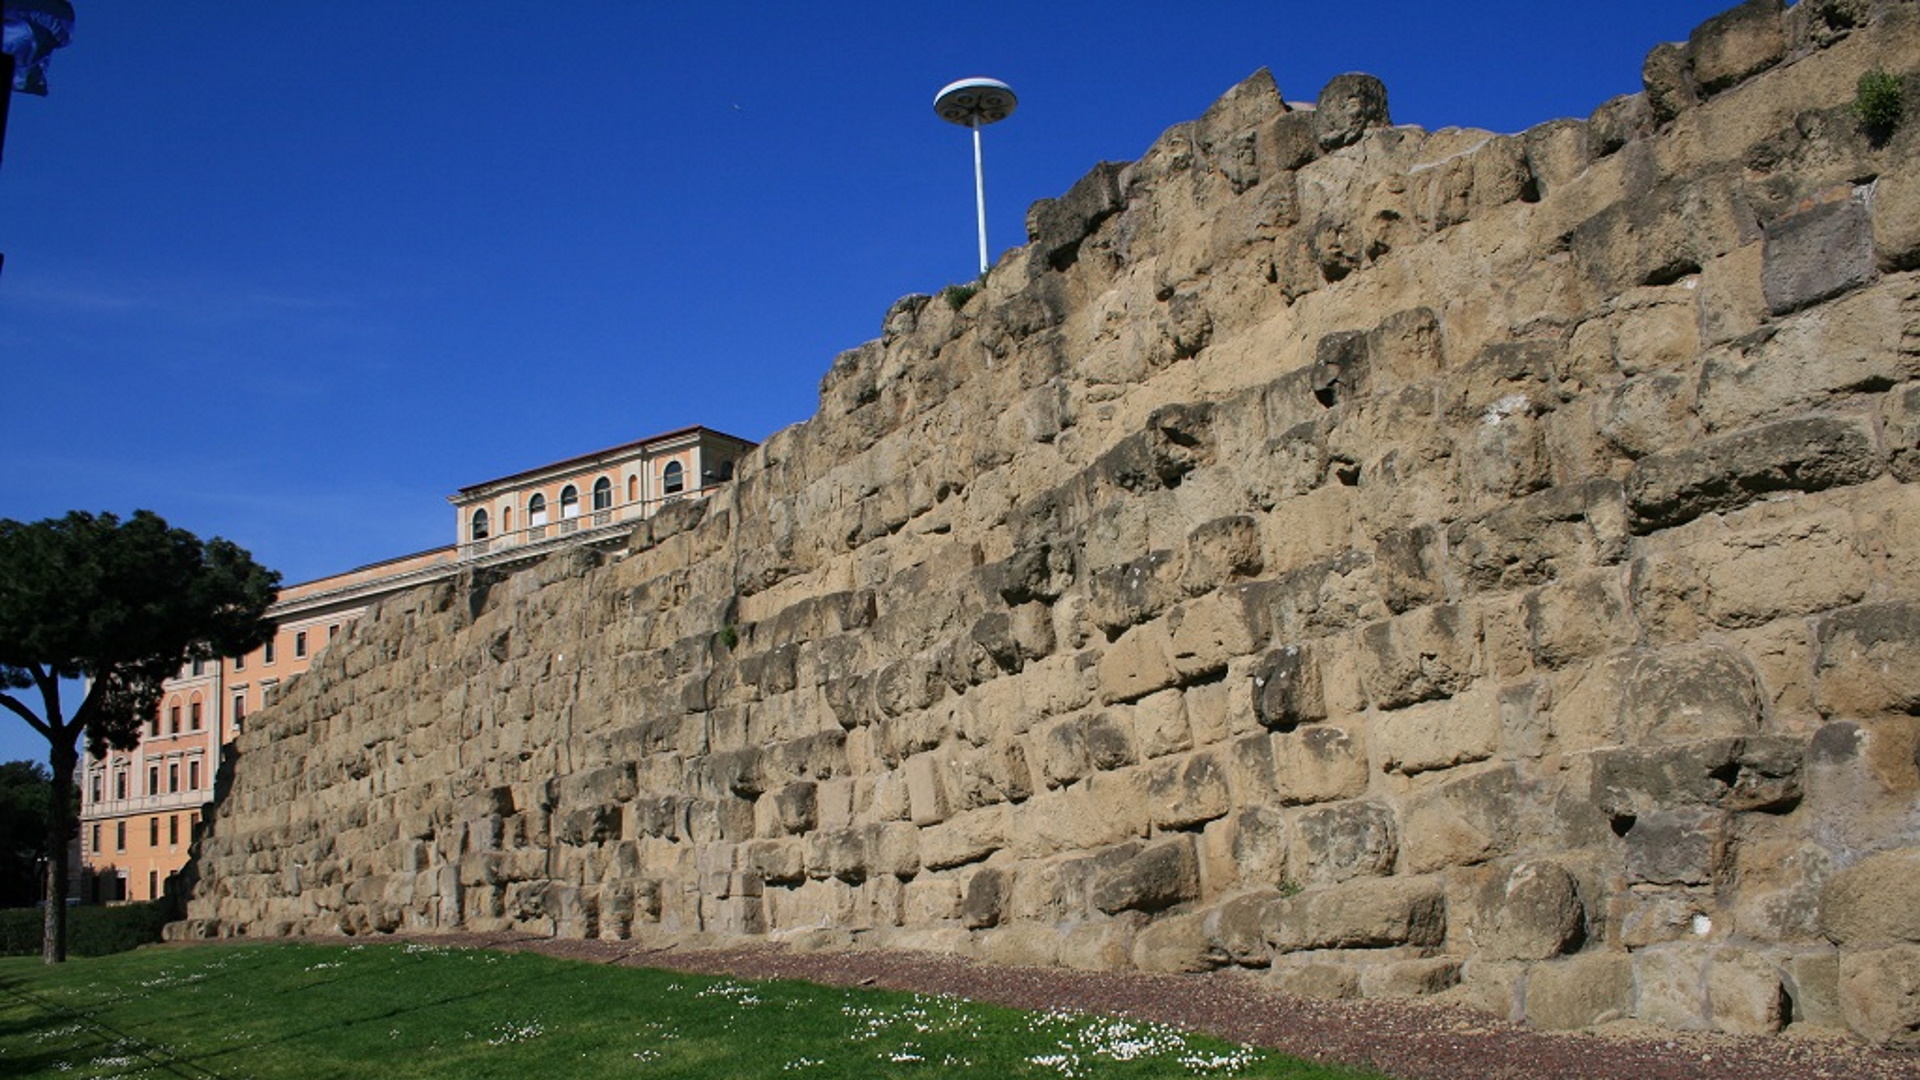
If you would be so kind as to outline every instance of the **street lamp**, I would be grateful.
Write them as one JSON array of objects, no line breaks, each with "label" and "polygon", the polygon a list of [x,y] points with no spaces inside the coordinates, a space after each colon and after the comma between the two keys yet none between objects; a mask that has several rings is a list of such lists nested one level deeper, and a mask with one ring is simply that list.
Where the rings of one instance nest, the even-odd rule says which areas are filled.
[{"label": "street lamp", "polygon": [[988,256],[980,127],[1005,119],[1017,107],[1017,97],[1007,83],[991,78],[975,77],[955,81],[942,88],[936,96],[935,111],[944,120],[971,129],[973,141],[980,273],[985,274],[988,268]]}]

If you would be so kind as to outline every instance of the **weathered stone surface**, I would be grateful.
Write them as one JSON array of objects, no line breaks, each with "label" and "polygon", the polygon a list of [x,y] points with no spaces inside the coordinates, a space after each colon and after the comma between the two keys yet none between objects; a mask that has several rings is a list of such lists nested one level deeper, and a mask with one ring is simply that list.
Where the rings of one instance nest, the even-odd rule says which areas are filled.
[{"label": "weathered stone surface", "polygon": [[1268,941],[1276,951],[1289,952],[1306,949],[1377,948],[1404,945],[1437,945],[1445,938],[1446,922],[1444,895],[1437,883],[1422,877],[1356,880],[1278,900],[1269,913]]},{"label": "weathered stone surface", "polygon": [[1157,911],[1197,897],[1199,886],[1198,862],[1192,841],[1184,837],[1175,837],[1143,846],[1129,845],[1097,857],[1101,865],[1093,881],[1092,903],[1100,910],[1110,914],[1124,910]]},{"label": "weathered stone surface", "polygon": [[1883,949],[1846,952],[1841,955],[1839,991],[1842,1011],[1848,1026],[1872,1042],[1903,1048],[1920,1047],[1920,945],[1898,945]]},{"label": "weathered stone surface", "polygon": [[1481,629],[1477,611],[1453,605],[1436,605],[1395,619],[1369,625],[1361,631],[1361,678],[1376,706],[1389,709],[1459,693],[1478,673]]},{"label": "weathered stone surface", "polygon": [[1316,138],[1322,150],[1332,150],[1355,143],[1369,129],[1387,126],[1391,123],[1385,86],[1374,76],[1356,73],[1335,76],[1320,92],[1312,118]]},{"label": "weathered stone surface", "polygon": [[1920,604],[1908,600],[1856,605],[1833,612],[1817,620],[1816,686],[1821,704],[1832,714],[1843,716],[1869,716],[1884,712],[1909,712],[1920,707]]},{"label": "weathered stone surface", "polygon": [[1589,953],[1531,967],[1526,976],[1524,1014],[1527,1023],[1547,1029],[1569,1029],[1590,1026],[1627,1015],[1632,1007],[1634,987],[1634,963],[1625,953]]},{"label": "weathered stone surface", "polygon": [[1327,725],[1313,725],[1296,731],[1273,736],[1271,744],[1275,781],[1280,801],[1289,804],[1314,803],[1356,798],[1365,793],[1369,777],[1369,761],[1366,741],[1362,729]]},{"label": "weathered stone surface", "polygon": [[1435,957],[1368,966],[1361,971],[1359,986],[1361,995],[1368,998],[1395,998],[1425,996],[1442,992],[1458,984],[1461,976],[1460,960],[1449,957]]},{"label": "weathered stone surface", "polygon": [[960,308],[915,294],[889,307],[876,340],[842,352],[821,383],[821,410],[741,459],[732,481],[636,525],[626,544],[480,572],[381,603],[250,719],[200,848],[199,882],[178,935],[449,931],[933,948],[990,961],[1183,971],[1242,964],[1291,989],[1340,996],[1435,992],[1553,1027],[1626,1020],[1753,1033],[1832,1022],[1893,1043],[1913,1037],[1912,842],[1920,791],[1920,310],[1912,137],[1863,135],[1846,109],[1860,70],[1920,54],[1920,18],[1883,0],[1754,0],[1648,55],[1644,92],[1516,136],[1392,127],[1377,80],[1336,78],[1314,110],[1291,110],[1262,72],[1127,165],[1103,165],[1029,215],[1030,235]]},{"label": "weathered stone surface", "polygon": [[1852,417],[1817,416],[1774,423],[1710,439],[1688,449],[1649,456],[1636,463],[1625,484],[1633,531],[1642,533],[1681,524],[1704,514],[1735,510],[1774,493],[1819,491],[1836,485],[1861,484],[1881,472],[1882,464],[1874,435],[1869,425]]},{"label": "weathered stone surface", "polygon": [[1905,848],[1876,853],[1834,873],[1821,894],[1820,927],[1827,937],[1838,945],[1856,947],[1876,947],[1897,944],[1920,944],[1920,848]]},{"label": "weathered stone surface", "polygon": [[1288,645],[1264,656],[1255,666],[1253,676],[1255,714],[1266,727],[1281,731],[1326,718],[1326,707],[1318,662],[1312,649],[1299,645]]},{"label": "weathered stone surface", "polygon": [[1873,227],[1864,196],[1849,189],[1768,224],[1765,231],[1763,286],[1768,308],[1775,316],[1794,311],[1866,283],[1876,274]]},{"label": "weathered stone surface", "polygon": [[1875,183],[1871,202],[1874,250],[1879,264],[1887,270],[1910,270],[1920,265],[1920,177],[1907,170],[1890,175],[1883,175]]},{"label": "weathered stone surface", "polygon": [[1703,93],[1717,93],[1779,62],[1785,53],[1786,39],[1782,23],[1784,0],[1748,0],[1741,4],[1704,22],[1692,32],[1687,46],[1694,80]]},{"label": "weathered stone surface", "polygon": [[1627,730],[1638,741],[1658,743],[1757,734],[1764,705],[1753,675],[1738,656],[1724,649],[1709,646],[1656,652],[1639,657],[1630,669],[1623,706]]},{"label": "weathered stone surface", "polygon": [[1635,819],[1626,834],[1626,870],[1629,882],[1662,885],[1703,885],[1711,883],[1725,853],[1726,838],[1724,815],[1710,811],[1661,810]]},{"label": "weathered stone surface", "polygon": [[1574,876],[1557,863],[1543,860],[1518,863],[1507,873],[1489,879],[1487,889],[1478,906],[1479,917],[1473,924],[1474,937],[1483,954],[1490,959],[1546,960],[1578,948],[1585,936],[1585,911]]},{"label": "weathered stone surface", "polygon": [[1399,831],[1393,810],[1379,803],[1358,801],[1327,805],[1300,813],[1293,821],[1293,846],[1289,861],[1294,879],[1305,882],[1334,883],[1358,876],[1386,874],[1391,870],[1399,850]]}]

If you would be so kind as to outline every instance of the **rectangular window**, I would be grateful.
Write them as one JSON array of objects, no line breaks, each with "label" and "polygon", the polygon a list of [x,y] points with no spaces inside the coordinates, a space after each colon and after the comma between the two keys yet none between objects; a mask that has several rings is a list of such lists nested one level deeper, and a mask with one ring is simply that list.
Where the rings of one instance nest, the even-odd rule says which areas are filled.
[{"label": "rectangular window", "polygon": [[268,665],[274,664],[276,656],[276,642],[270,640],[263,646],[263,662]]},{"label": "rectangular window", "polygon": [[169,844],[178,846],[179,841],[179,816],[175,814],[169,816]]},{"label": "rectangular window", "polygon": [[150,847],[158,848],[159,842],[159,822],[157,817],[149,819],[149,841]]},{"label": "rectangular window", "polygon": [[122,820],[116,823],[116,850],[122,852],[126,851],[126,822]]},{"label": "rectangular window", "polygon": [[200,759],[191,759],[189,763],[189,790],[199,790],[201,786],[200,779]]},{"label": "rectangular window", "polygon": [[339,624],[330,624],[327,629],[327,640],[332,641],[337,635],[340,628]]},{"label": "rectangular window", "polygon": [[94,823],[91,828],[91,841],[90,850],[96,853],[100,852],[101,848],[101,827],[99,823]]},{"label": "rectangular window", "polygon": [[179,765],[176,761],[168,764],[168,790],[170,794],[179,791]]},{"label": "rectangular window", "polygon": [[294,640],[294,654],[296,658],[304,658],[307,654],[307,636],[305,631],[300,631],[295,633]]},{"label": "rectangular window", "polygon": [[118,771],[115,775],[115,796],[116,800],[123,800],[127,798],[127,776],[125,771]]},{"label": "rectangular window", "polygon": [[159,766],[156,764],[149,767],[147,794],[151,796],[160,794],[160,779]]},{"label": "rectangular window", "polygon": [[151,720],[149,733],[151,737],[158,738],[161,733],[161,717],[156,713]]},{"label": "rectangular window", "polygon": [[202,727],[202,704],[198,702],[192,702],[189,707],[190,730],[199,731]]},{"label": "rectangular window", "polygon": [[149,871],[149,895],[148,899],[158,899],[158,876],[157,871]]},{"label": "rectangular window", "polygon": [[103,776],[96,772],[90,778],[91,803],[98,803],[102,800],[104,789]]},{"label": "rectangular window", "polygon": [[178,705],[170,706],[169,715],[169,734],[176,735],[180,733],[181,729],[181,711]]},{"label": "rectangular window", "polygon": [[246,670],[246,656],[242,654],[233,657],[233,670],[237,672]]},{"label": "rectangular window", "polygon": [[205,671],[205,664],[203,659],[194,659],[191,664],[191,675],[194,677],[200,677],[204,675]]}]

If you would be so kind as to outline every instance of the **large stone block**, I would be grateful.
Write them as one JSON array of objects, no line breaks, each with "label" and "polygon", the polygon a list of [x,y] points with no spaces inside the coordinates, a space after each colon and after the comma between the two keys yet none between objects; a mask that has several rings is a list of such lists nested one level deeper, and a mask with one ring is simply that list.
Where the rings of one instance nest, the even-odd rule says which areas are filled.
[{"label": "large stone block", "polygon": [[1157,911],[1197,898],[1199,891],[1199,865],[1192,838],[1175,836],[1149,844],[1131,844],[1099,854],[1092,884],[1091,899],[1094,907],[1109,914],[1126,910]]},{"label": "large stone block", "polygon": [[1715,1029],[1732,1034],[1749,1035],[1774,1034],[1791,1019],[1791,1003],[1779,969],[1764,957],[1748,949],[1726,948],[1715,952],[1709,960],[1706,971],[1707,995]]},{"label": "large stone block", "polygon": [[1314,650],[1310,646],[1290,644],[1265,655],[1255,664],[1253,672],[1253,691],[1254,713],[1263,725],[1277,731],[1287,731],[1301,724],[1326,719],[1327,711],[1320,667]]},{"label": "large stone block", "polygon": [[1457,694],[1478,675],[1482,623],[1477,609],[1458,605],[1437,605],[1364,627],[1360,635],[1360,673],[1363,684],[1377,708],[1390,709]]},{"label": "large stone block", "polygon": [[1482,956],[1489,959],[1546,960],[1578,948],[1585,938],[1585,909],[1575,877],[1562,865],[1548,860],[1533,860],[1515,864],[1507,873],[1490,876],[1477,905],[1476,918],[1472,919],[1473,938]]},{"label": "large stone block", "polygon": [[1875,254],[1881,266],[1890,270],[1910,270],[1920,265],[1920,176],[1909,170],[1897,170],[1879,177],[1874,186],[1871,202]]},{"label": "large stone block", "polygon": [[1503,726],[1498,691],[1489,681],[1458,697],[1375,714],[1370,724],[1370,734],[1383,770],[1411,775],[1491,758],[1498,748]]},{"label": "large stone block", "polygon": [[1631,528],[1641,534],[1682,524],[1704,514],[1730,512],[1777,493],[1816,491],[1864,482],[1879,474],[1884,466],[1874,432],[1864,417],[1814,415],[1771,423],[1709,439],[1686,449],[1652,455],[1636,462],[1625,483]]},{"label": "large stone block", "polygon": [[1827,714],[1845,717],[1866,717],[1890,712],[1909,713],[1920,707],[1920,602],[1899,600],[1861,604],[1836,611],[1815,620],[1815,632],[1818,650],[1814,675],[1818,702]]},{"label": "large stone block", "polygon": [[1369,762],[1365,729],[1357,724],[1350,725],[1317,724],[1272,736],[1271,742],[1274,778],[1281,802],[1288,804],[1327,802],[1360,797],[1366,792],[1369,779]]},{"label": "large stone block", "polygon": [[1850,1029],[1872,1042],[1902,1049],[1920,1048],[1920,945],[1899,945],[1881,949],[1841,953],[1839,992],[1843,1014]]},{"label": "large stone block", "polygon": [[1869,282],[1877,274],[1872,223],[1864,193],[1846,187],[1827,194],[1811,204],[1765,226],[1763,286],[1769,311],[1776,315],[1798,310]]},{"label": "large stone block", "polygon": [[1098,663],[1099,698],[1104,704],[1131,701],[1180,683],[1181,677],[1173,661],[1173,645],[1169,629],[1163,621],[1135,627],[1124,634],[1105,651]]},{"label": "large stone block", "polygon": [[1632,1008],[1634,991],[1634,963],[1626,953],[1588,953],[1530,967],[1527,971],[1524,994],[1524,1019],[1535,1027],[1561,1030],[1583,1028],[1626,1016]]},{"label": "large stone block", "polygon": [[1370,75],[1351,73],[1336,76],[1320,92],[1312,119],[1316,138],[1322,150],[1331,150],[1350,145],[1371,129],[1389,126],[1391,122],[1386,89],[1381,81]]},{"label": "large stone block", "polygon": [[1254,652],[1266,644],[1265,629],[1258,623],[1259,613],[1234,593],[1216,592],[1178,606],[1169,613],[1166,620],[1171,630],[1171,660],[1182,680],[1190,681],[1223,673],[1231,660]]},{"label": "large stone block", "polygon": [[1521,817],[1518,804],[1518,780],[1512,765],[1495,765],[1466,776],[1456,777],[1406,797],[1401,828],[1401,866],[1406,872],[1423,873],[1454,866],[1474,864],[1505,855],[1514,848]]},{"label": "large stone block", "polygon": [[1687,1030],[1705,1030],[1711,1027],[1706,982],[1706,966],[1713,949],[1703,945],[1671,945],[1641,949],[1632,954],[1635,988],[1635,1018],[1665,1027]]},{"label": "large stone block", "polygon": [[1783,0],[1748,0],[1741,4],[1700,24],[1689,37],[1688,52],[1694,78],[1702,93],[1718,93],[1778,63],[1784,56],[1787,45],[1782,16],[1784,9]]},{"label": "large stone block", "polygon": [[1135,935],[1131,954],[1134,965],[1142,971],[1169,973],[1188,973],[1206,971],[1221,966],[1223,959],[1212,945],[1201,915],[1188,913],[1159,918],[1140,928]]},{"label": "large stone block", "polygon": [[1645,653],[1635,659],[1627,676],[1623,706],[1625,726],[1630,737],[1638,742],[1677,742],[1697,739],[1758,734],[1765,702],[1752,671],[1739,655],[1717,646],[1696,646]]},{"label": "large stone block", "polygon": [[1725,855],[1727,839],[1725,814],[1708,810],[1661,810],[1636,818],[1625,833],[1627,882],[1660,885],[1706,885],[1713,881]]},{"label": "large stone block", "polygon": [[1154,763],[1148,770],[1149,820],[1156,829],[1183,829],[1225,816],[1231,805],[1226,772],[1216,752],[1201,751],[1184,757],[1163,759]]},{"label": "large stone block", "polygon": [[1390,874],[1399,850],[1399,829],[1393,810],[1380,802],[1356,801],[1326,805],[1299,813],[1292,822],[1292,848],[1289,859],[1290,875],[1294,881],[1320,884],[1341,882],[1353,877]]},{"label": "large stone block", "polygon": [[1276,901],[1269,910],[1268,942],[1278,952],[1294,952],[1309,949],[1381,948],[1406,945],[1435,946],[1445,939],[1447,918],[1444,894],[1437,881],[1424,878],[1357,879],[1328,888],[1311,890]]},{"label": "large stone block", "polygon": [[1821,893],[1820,927],[1829,939],[1844,948],[1865,948],[1898,944],[1920,944],[1920,848],[1908,847],[1875,853],[1832,874]]}]

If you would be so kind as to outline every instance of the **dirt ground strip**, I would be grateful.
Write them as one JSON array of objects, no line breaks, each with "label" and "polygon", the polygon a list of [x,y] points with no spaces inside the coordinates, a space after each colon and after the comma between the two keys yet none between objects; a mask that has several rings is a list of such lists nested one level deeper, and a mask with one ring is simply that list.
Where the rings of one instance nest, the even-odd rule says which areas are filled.
[{"label": "dirt ground strip", "polygon": [[1368,1067],[1411,1080],[1920,1080],[1920,1053],[1875,1050],[1838,1032],[1759,1038],[1675,1031],[1623,1023],[1595,1032],[1561,1033],[1528,1030],[1462,1007],[1423,1001],[1327,1001],[1284,996],[1240,972],[1182,976],[993,966],[935,954],[872,950],[804,951],[773,945],[713,948],[507,935],[448,934],[370,938],[306,938],[313,943],[346,944],[403,940],[450,947],[520,950],[580,961],[759,979],[778,978],[956,996],[1031,1010],[1066,1009],[1162,1022],[1311,1059]]}]

